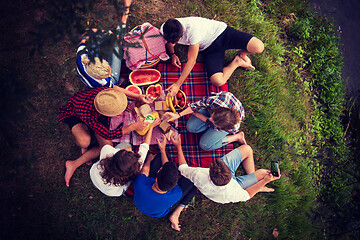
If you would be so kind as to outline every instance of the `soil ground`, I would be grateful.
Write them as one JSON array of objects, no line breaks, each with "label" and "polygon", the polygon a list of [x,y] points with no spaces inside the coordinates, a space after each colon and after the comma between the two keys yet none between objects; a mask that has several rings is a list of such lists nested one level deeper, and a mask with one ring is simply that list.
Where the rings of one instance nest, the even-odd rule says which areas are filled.
[{"label": "soil ground", "polygon": [[360,62],[358,58],[360,51],[360,1],[356,0],[344,0],[340,1],[336,0],[316,0],[312,2],[311,7],[321,15],[330,18],[334,20],[334,24],[340,33],[340,41],[342,45],[341,49],[343,53],[344,61],[343,59],[344,65],[342,72],[342,78],[344,79],[348,97],[360,97],[360,78],[359,76]]}]

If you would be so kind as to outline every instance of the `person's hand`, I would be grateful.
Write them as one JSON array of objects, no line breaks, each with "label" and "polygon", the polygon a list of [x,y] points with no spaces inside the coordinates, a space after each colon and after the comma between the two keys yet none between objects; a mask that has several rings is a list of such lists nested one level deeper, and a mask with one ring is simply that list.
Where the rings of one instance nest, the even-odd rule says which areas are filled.
[{"label": "person's hand", "polygon": [[158,146],[160,150],[161,151],[165,151],[166,147],[167,141],[166,137],[163,135],[162,134],[163,138],[163,140],[161,143],[158,137],[156,140],[157,140]]},{"label": "person's hand", "polygon": [[151,95],[147,94],[149,95],[140,95],[140,98],[139,99],[143,102],[147,104],[149,104],[153,102],[155,100],[151,98]]},{"label": "person's hand", "polygon": [[157,126],[161,123],[161,119],[159,117],[155,119],[151,125],[151,128],[155,128]]},{"label": "person's hand", "polygon": [[179,114],[171,112],[167,112],[163,115],[162,119],[167,119],[166,121],[168,122],[173,121],[179,118],[180,117]]},{"label": "person's hand", "polygon": [[280,176],[276,177],[271,174],[271,170],[270,172],[268,169],[267,174],[264,178],[267,183],[272,182],[272,181],[280,179],[281,176],[280,171],[279,169],[279,175]]},{"label": "person's hand", "polygon": [[168,97],[173,97],[178,93],[180,86],[179,86],[175,83],[173,84],[164,91],[167,91],[168,93]]},{"label": "person's hand", "polygon": [[134,128],[134,130],[137,130],[142,131],[146,128],[149,123],[143,121],[146,119],[141,119],[143,120],[140,120],[132,124]]},{"label": "person's hand", "polygon": [[172,64],[177,67],[180,68],[181,68],[181,63],[179,58],[176,54],[172,54],[171,56]]},{"label": "person's hand", "polygon": [[170,138],[173,145],[177,148],[181,147],[181,136],[179,133],[178,135],[176,139],[175,140],[176,134],[173,133]]}]

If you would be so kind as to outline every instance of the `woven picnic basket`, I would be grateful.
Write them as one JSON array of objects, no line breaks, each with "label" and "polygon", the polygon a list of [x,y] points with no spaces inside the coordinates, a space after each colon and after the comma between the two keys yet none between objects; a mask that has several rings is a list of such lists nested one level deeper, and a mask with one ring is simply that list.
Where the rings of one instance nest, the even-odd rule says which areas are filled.
[{"label": "woven picnic basket", "polygon": [[[145,49],[146,47],[146,63],[141,66],[140,69],[144,69],[149,68],[154,66],[158,63],[160,62],[160,58],[156,56],[151,53],[146,42],[144,38],[142,39]],[[141,29],[141,25],[139,25],[135,27],[129,32],[134,33],[142,33]],[[156,57],[157,58],[151,61],[148,61],[148,54],[154,57]]]}]

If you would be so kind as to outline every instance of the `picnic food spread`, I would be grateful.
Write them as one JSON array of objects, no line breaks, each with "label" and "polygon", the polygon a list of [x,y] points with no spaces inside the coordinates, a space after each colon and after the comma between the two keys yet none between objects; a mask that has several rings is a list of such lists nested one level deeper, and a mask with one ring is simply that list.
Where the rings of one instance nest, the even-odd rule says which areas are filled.
[{"label": "picnic food spread", "polygon": [[159,98],[161,94],[162,88],[163,87],[159,84],[155,84],[157,85],[150,85],[146,90],[146,95],[151,95],[152,98],[155,99]]},{"label": "picnic food spread", "polygon": [[[156,116],[158,117],[163,115],[165,111],[169,110],[175,113],[178,111],[183,109],[186,105],[186,94],[181,90],[173,97],[166,96],[164,102],[164,97],[161,98],[163,91],[162,85],[158,83],[154,84],[161,79],[161,74],[158,70],[154,69],[140,69],[131,72],[129,76],[129,80],[132,85],[127,86],[126,89],[137,94],[141,94],[144,90],[146,88],[145,92],[147,96],[150,95],[151,100],[157,100],[154,103],[154,112],[148,104],[144,104],[137,108],[135,106],[135,111],[140,119],[145,119],[145,122],[151,123],[155,120]],[[173,132],[170,130],[171,126],[167,125],[163,122],[160,128],[161,128],[168,140]],[[150,124],[142,131],[135,131],[140,135],[145,135],[149,128]]]},{"label": "picnic food spread", "polygon": [[169,94],[166,97],[166,103],[169,108],[175,113],[178,111],[176,110],[182,110],[186,105],[186,97],[185,93],[181,90],[179,90],[179,91],[174,97],[170,97]]},{"label": "picnic food spread", "polygon": [[141,88],[135,85],[130,85],[125,88],[125,89],[137,94],[142,94],[142,92]]},{"label": "picnic food spread", "polygon": [[129,81],[130,79],[131,84],[139,86],[150,85],[148,84],[153,84],[159,81],[161,77],[161,75],[159,71],[155,69],[140,69],[138,70],[132,71],[129,76]]}]

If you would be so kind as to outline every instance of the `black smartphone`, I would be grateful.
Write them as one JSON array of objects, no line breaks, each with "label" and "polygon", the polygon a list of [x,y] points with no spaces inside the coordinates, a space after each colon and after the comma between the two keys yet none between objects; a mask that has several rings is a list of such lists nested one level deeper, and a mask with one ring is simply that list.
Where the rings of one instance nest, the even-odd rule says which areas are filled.
[{"label": "black smartphone", "polygon": [[279,175],[279,165],[278,161],[271,161],[270,170],[271,168],[271,174],[276,177],[280,176]]}]

